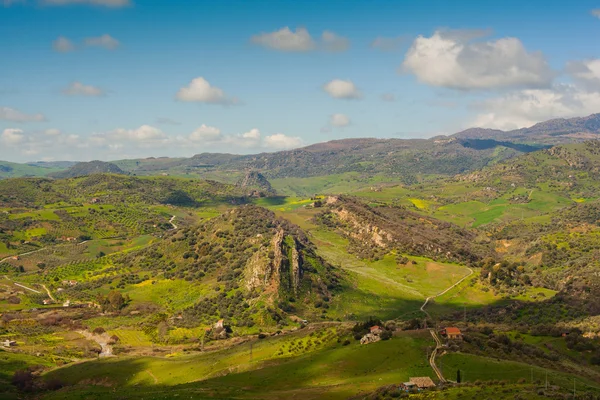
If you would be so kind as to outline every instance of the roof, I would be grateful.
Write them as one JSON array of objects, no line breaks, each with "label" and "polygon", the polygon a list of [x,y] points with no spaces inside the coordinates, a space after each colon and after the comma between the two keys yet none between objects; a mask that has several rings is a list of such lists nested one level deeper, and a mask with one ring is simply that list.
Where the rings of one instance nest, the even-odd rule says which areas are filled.
[{"label": "roof", "polygon": [[373,330],[381,329],[381,327],[377,325],[370,327],[370,331],[375,331]]},{"label": "roof", "polygon": [[411,377],[410,376],[409,381],[414,383],[420,388],[426,388],[433,387],[437,386],[435,384],[430,377]]},{"label": "roof", "polygon": [[448,327],[444,330],[446,330],[446,334],[455,334],[460,335],[461,333],[460,329],[456,327]]}]

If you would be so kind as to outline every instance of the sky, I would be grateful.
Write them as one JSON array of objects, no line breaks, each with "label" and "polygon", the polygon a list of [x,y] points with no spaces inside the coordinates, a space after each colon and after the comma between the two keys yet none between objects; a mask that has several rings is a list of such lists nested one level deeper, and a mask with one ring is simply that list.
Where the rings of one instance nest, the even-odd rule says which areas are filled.
[{"label": "sky", "polygon": [[600,1],[511,0],[476,2],[410,0],[308,0],[302,1],[268,0],[0,0],[0,159],[15,162],[66,160],[106,160],[167,156],[191,156],[202,152],[257,153],[288,149],[336,139],[364,137],[391,138],[425,138],[473,127],[516,129],[549,119],[582,116],[600,112]]}]

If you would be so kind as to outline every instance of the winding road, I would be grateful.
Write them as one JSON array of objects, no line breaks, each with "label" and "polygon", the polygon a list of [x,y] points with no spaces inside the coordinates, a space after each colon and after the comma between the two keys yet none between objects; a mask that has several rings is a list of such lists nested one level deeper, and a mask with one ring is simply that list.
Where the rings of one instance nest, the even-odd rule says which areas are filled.
[{"label": "winding road", "polygon": [[[432,369],[433,369],[441,383],[446,383],[447,381],[444,377],[441,370],[436,366],[435,359],[439,351],[443,346],[443,345],[435,330],[434,329],[430,329],[431,334],[436,343],[436,347],[432,352],[429,358],[429,362]],[[457,286],[471,276],[474,272],[471,268],[467,268],[470,272],[458,281],[443,291],[433,296],[427,297],[420,309],[428,318],[431,318],[430,314],[425,310],[425,306],[426,307],[430,300],[443,295]]]},{"label": "winding road", "polygon": [[175,220],[176,216],[174,215],[170,218],[169,222],[173,227],[173,229],[178,229],[178,227],[173,221]]}]

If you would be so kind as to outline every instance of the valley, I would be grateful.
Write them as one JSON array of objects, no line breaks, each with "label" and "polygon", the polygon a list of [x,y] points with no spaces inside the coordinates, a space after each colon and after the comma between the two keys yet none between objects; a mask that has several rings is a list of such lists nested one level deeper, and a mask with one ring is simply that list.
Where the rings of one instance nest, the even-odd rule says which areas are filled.
[{"label": "valley", "polygon": [[[447,384],[428,398],[451,398],[459,393],[484,392],[496,386],[534,398],[570,393],[573,383],[590,396],[600,394],[599,291],[600,234],[597,189],[600,164],[597,141],[559,146],[526,154],[462,174],[426,174],[409,183],[389,176],[348,173],[289,179],[269,179],[260,172],[240,172],[226,183],[171,176],[138,176],[89,171],[83,176],[48,178],[13,178],[0,181],[0,342],[13,343],[0,350],[0,387],[10,399],[34,393],[42,398],[102,398],[116,390],[125,398],[172,398],[173,394],[200,398],[372,398],[417,375],[443,383],[430,364],[430,358]],[[442,339],[438,345],[432,336],[448,326],[459,326],[463,340]],[[361,344],[361,340],[375,324],[384,328],[374,343]]]}]

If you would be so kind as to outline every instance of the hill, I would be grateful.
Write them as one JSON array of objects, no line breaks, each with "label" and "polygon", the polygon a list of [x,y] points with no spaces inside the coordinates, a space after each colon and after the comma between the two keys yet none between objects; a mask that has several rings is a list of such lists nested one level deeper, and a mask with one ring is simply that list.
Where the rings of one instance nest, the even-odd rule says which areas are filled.
[{"label": "hill", "polygon": [[237,185],[243,188],[248,189],[254,189],[252,195],[259,197],[270,194],[275,194],[275,191],[272,187],[269,181],[260,173],[256,171],[248,171],[245,176],[238,181]]},{"label": "hill", "polygon": [[46,176],[52,173],[61,171],[63,167],[54,165],[32,164],[27,164],[13,163],[4,161],[0,161],[0,179],[23,177]]},{"label": "hill", "polygon": [[473,128],[454,134],[453,137],[464,139],[492,139],[528,143],[549,144],[553,145],[585,141],[592,139],[598,139],[600,134],[600,113],[588,116],[566,119],[562,118],[541,122],[530,127],[518,129],[510,131],[504,131],[491,129]]},{"label": "hill", "polygon": [[118,166],[114,164],[96,160],[88,162],[81,162],[74,165],[64,171],[58,172],[51,174],[52,177],[59,178],[72,178],[81,176],[85,176],[93,174],[107,173],[118,174],[127,174],[122,170]]},{"label": "hill", "polygon": [[489,244],[478,238],[477,233],[463,229],[453,224],[407,210],[402,207],[383,206],[371,207],[360,201],[346,197],[329,197],[324,211],[315,217],[323,225],[338,231],[350,240],[349,251],[357,254],[360,258],[377,259],[393,250],[405,254],[416,256],[423,256],[442,261],[474,262],[483,258],[493,256],[494,253]]}]

